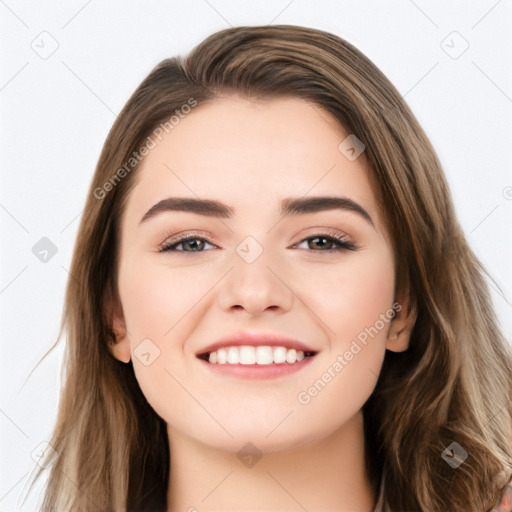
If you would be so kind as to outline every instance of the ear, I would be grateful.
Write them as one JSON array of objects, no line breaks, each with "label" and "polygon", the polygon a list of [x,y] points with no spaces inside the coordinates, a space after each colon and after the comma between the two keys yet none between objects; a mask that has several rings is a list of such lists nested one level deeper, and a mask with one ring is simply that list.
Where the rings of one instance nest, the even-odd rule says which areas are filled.
[{"label": "ear", "polygon": [[396,296],[393,308],[396,314],[391,321],[390,327],[388,331],[386,342],[386,349],[395,352],[401,352],[406,351],[409,347],[411,333],[414,327],[417,317],[417,309],[415,303],[410,302],[410,298],[407,293],[403,293]]},{"label": "ear", "polygon": [[112,323],[113,339],[110,340],[109,349],[113,356],[117,359],[125,363],[130,362],[131,354],[129,338],[127,334],[123,311],[119,300],[117,297],[113,299],[112,312]]}]

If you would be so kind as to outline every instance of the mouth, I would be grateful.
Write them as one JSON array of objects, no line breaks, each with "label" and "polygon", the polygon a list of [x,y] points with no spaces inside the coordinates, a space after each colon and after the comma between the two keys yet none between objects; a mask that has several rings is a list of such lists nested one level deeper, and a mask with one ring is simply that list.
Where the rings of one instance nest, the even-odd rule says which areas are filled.
[{"label": "mouth", "polygon": [[270,379],[287,376],[304,368],[312,361],[319,352],[301,341],[275,333],[247,331],[240,331],[220,339],[196,353],[196,357],[206,369],[219,375],[247,379]]},{"label": "mouth", "polygon": [[242,346],[226,346],[214,351],[201,353],[196,356],[210,364],[221,365],[245,365],[258,366],[281,365],[285,364],[290,365],[296,364],[307,358],[315,357],[316,352],[299,350],[284,346],[271,346],[267,345],[259,346],[244,345]]}]

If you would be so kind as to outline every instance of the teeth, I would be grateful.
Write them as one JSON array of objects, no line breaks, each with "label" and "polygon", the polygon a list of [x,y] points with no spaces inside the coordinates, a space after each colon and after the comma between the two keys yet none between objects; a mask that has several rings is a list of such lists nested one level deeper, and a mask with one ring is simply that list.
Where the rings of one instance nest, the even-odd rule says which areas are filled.
[{"label": "teeth", "polygon": [[[216,352],[217,354],[217,363],[221,364],[225,364],[227,361],[227,351],[224,349],[220,349]],[[209,355],[211,359],[213,353]]]},{"label": "teeth", "polygon": [[284,363],[286,360],[286,354],[287,350],[285,347],[279,346],[274,348],[274,363]]},{"label": "teeth", "polygon": [[239,350],[238,362],[241,364],[255,364],[256,362],[256,352],[254,348],[255,347],[246,346],[242,346]]},{"label": "teeth", "polygon": [[297,352],[295,349],[291,349],[287,351],[286,355],[286,359],[287,363],[295,363],[297,359]]},{"label": "teeth", "polygon": [[239,353],[238,349],[234,347],[230,347],[228,350],[227,358],[227,362],[231,364],[237,364],[240,362],[239,359]]},{"label": "teeth", "polygon": [[286,363],[291,364],[303,360],[305,356],[304,352],[293,349],[288,349],[283,346],[272,347],[270,346],[259,346],[257,347],[249,346],[231,347],[222,348],[215,352],[209,354],[209,362],[213,364],[236,364],[251,365],[256,364],[260,365],[279,364]]},{"label": "teeth", "polygon": [[265,365],[274,363],[273,356],[273,352],[271,347],[267,346],[260,346],[256,348],[255,352],[256,356],[256,363],[260,365]]}]

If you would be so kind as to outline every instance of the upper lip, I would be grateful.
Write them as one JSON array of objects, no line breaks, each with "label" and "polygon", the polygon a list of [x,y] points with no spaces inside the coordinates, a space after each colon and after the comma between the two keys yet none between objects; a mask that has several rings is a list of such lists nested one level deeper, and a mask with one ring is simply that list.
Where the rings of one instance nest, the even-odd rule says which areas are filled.
[{"label": "upper lip", "polygon": [[315,353],[318,351],[303,342],[288,336],[277,333],[271,332],[243,331],[237,331],[220,338],[213,343],[199,350],[196,354],[197,356],[214,352],[221,348],[232,346],[282,346],[311,353]]}]

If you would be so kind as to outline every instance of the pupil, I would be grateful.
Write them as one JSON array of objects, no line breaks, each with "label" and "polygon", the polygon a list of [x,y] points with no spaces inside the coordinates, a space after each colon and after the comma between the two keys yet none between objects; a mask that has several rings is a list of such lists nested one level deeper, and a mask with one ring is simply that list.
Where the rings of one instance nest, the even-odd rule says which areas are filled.
[{"label": "pupil", "polygon": [[325,241],[328,245],[329,241],[324,237],[316,237],[312,239],[312,243],[318,245],[319,245],[316,241],[320,240],[324,242],[324,244],[320,243],[320,246],[325,246]]},{"label": "pupil", "polygon": [[[189,247],[192,247],[192,250],[195,243],[196,247],[197,249],[197,244],[201,244],[204,242],[200,240],[189,240],[185,242],[185,244],[189,244]],[[200,245],[199,247],[201,247]]]}]

